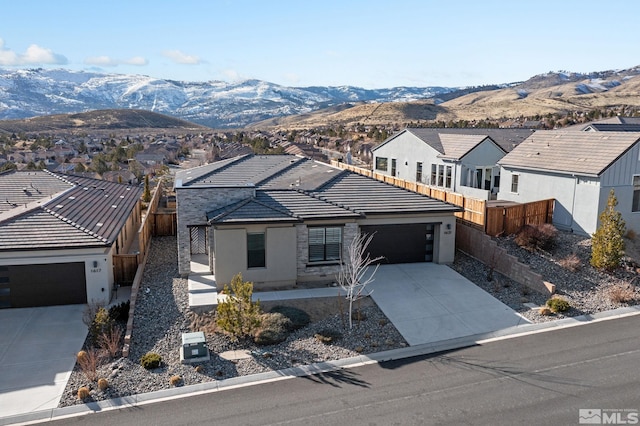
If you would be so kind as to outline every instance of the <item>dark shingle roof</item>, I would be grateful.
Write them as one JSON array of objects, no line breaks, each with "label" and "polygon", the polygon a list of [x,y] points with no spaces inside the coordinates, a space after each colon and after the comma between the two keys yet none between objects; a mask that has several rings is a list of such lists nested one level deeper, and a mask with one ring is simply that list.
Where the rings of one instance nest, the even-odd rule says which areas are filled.
[{"label": "dark shingle roof", "polygon": [[502,166],[512,168],[540,170],[598,176],[603,172],[624,153],[640,140],[640,133],[624,132],[593,132],[555,131],[538,131],[497,163]]}]

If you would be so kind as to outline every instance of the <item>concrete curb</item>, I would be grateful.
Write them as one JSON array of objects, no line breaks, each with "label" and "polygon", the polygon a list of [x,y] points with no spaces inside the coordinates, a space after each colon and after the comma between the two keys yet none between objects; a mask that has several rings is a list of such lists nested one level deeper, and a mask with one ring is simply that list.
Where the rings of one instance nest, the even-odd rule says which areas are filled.
[{"label": "concrete curb", "polygon": [[640,305],[638,306],[626,307],[594,314],[568,318],[544,323],[526,324],[495,331],[424,344],[365,355],[262,373],[156,391],[148,393],[61,408],[57,408],[7,417],[0,417],[0,426],[23,424],[30,424],[85,415],[93,413],[159,402],[166,400],[245,387],[274,381],[325,373],[388,361],[398,360],[418,356],[433,354],[518,337],[603,321],[617,319],[640,314]]}]

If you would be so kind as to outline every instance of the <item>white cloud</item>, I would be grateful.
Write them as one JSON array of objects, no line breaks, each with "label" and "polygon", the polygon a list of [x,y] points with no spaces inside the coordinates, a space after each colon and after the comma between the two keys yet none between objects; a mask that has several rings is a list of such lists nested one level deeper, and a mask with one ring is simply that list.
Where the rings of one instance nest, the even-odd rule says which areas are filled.
[{"label": "white cloud", "polygon": [[177,63],[182,64],[199,64],[203,61],[197,56],[193,55],[189,55],[179,50],[167,50],[161,53],[166,57]]},{"label": "white cloud", "polygon": [[67,58],[62,55],[54,53],[51,49],[41,47],[35,44],[30,45],[23,54],[19,54],[5,47],[4,39],[0,39],[0,65],[7,66],[28,65],[51,64],[60,65],[65,64],[68,62]]},{"label": "white cloud", "polygon": [[104,55],[102,56],[98,56],[85,58],[84,63],[90,65],[105,67],[115,67],[122,64],[128,65],[143,66],[148,65],[148,59],[138,56],[123,60]]}]

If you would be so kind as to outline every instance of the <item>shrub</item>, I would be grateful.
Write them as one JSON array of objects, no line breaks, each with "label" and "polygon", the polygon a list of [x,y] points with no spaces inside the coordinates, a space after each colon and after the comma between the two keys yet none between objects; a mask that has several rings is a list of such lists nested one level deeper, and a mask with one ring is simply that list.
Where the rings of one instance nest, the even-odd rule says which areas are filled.
[{"label": "shrub", "polygon": [[311,318],[309,314],[303,310],[298,308],[287,306],[275,306],[269,311],[272,313],[279,313],[285,316],[290,320],[290,324],[291,330],[296,330],[302,328],[306,326],[311,322]]},{"label": "shrub", "polygon": [[332,329],[324,329],[317,332],[314,336],[317,340],[325,344],[330,344],[340,339],[342,335],[339,331]]},{"label": "shrub", "polygon": [[557,230],[552,224],[541,224],[539,225],[525,225],[517,234],[514,240],[518,245],[528,250],[534,251],[539,250],[547,250],[554,245],[557,234]]},{"label": "shrub", "polygon": [[130,301],[126,301],[119,304],[111,306],[109,309],[109,316],[113,321],[117,322],[126,323],[128,319],[130,307]]},{"label": "shrub", "polygon": [[83,323],[89,328],[90,328],[94,320],[99,309],[103,308],[105,306],[102,304],[94,301],[89,302],[83,311],[82,318]]},{"label": "shrub", "polygon": [[633,301],[636,297],[634,289],[631,285],[627,284],[619,284],[612,287],[609,291],[609,297],[612,303],[627,303]]},{"label": "shrub", "polygon": [[77,394],[78,399],[83,400],[89,397],[90,395],[90,390],[86,387],[83,386],[78,389]]},{"label": "shrub", "polygon": [[97,377],[97,370],[101,362],[101,358],[99,352],[95,349],[92,348],[87,351],[80,351],[77,356],[77,363],[81,371],[89,381],[95,381]]},{"label": "shrub", "polygon": [[565,312],[570,309],[570,305],[568,301],[562,298],[558,297],[552,297],[546,301],[546,305],[553,313]]},{"label": "shrub", "polygon": [[182,380],[181,376],[177,375],[175,375],[171,377],[169,383],[170,381],[171,386],[178,386],[181,384]]},{"label": "shrub", "polygon": [[261,325],[254,335],[254,342],[259,345],[267,345],[276,344],[286,340],[290,330],[292,329],[291,320],[281,313],[267,313],[261,315]]},{"label": "shrub", "polygon": [[97,341],[98,347],[108,354],[111,358],[115,358],[120,350],[120,340],[122,336],[122,328],[116,326],[112,326],[109,330],[99,335]]},{"label": "shrub", "polygon": [[260,325],[260,309],[259,302],[252,302],[253,283],[249,282],[243,282],[241,274],[237,274],[232,280],[230,289],[226,284],[222,293],[229,295],[226,299],[222,301],[218,304],[217,311],[216,323],[220,328],[228,333],[235,339],[239,337],[252,336]]},{"label": "shrub", "polygon": [[625,223],[620,212],[614,208],[618,203],[612,188],[607,201],[607,206],[604,211],[600,214],[599,219],[600,226],[597,229],[592,238],[592,246],[591,265],[596,268],[601,269],[612,270],[620,266],[624,255],[624,249],[625,245],[623,236],[625,232]]},{"label": "shrub", "polygon": [[140,362],[141,366],[148,370],[157,368],[161,365],[162,359],[160,355],[154,352],[149,352],[141,357]]},{"label": "shrub", "polygon": [[574,253],[571,254],[559,260],[558,263],[560,266],[572,272],[576,272],[580,267],[581,263],[580,258]]},{"label": "shrub", "polygon": [[108,383],[107,379],[103,378],[99,378],[97,383],[100,390],[103,391],[109,387],[109,383]]},{"label": "shrub", "polygon": [[98,341],[99,336],[107,332],[113,327],[114,321],[110,318],[109,313],[107,309],[101,306],[98,310],[89,328],[89,333],[90,341],[95,345]]}]

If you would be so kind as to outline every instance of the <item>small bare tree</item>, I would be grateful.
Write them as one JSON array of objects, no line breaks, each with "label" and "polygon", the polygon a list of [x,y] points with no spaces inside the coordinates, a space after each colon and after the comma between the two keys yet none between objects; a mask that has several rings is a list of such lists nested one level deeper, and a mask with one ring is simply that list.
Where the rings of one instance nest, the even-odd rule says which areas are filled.
[{"label": "small bare tree", "polygon": [[347,293],[345,297],[349,302],[349,327],[352,328],[352,314],[353,302],[369,295],[364,293],[366,286],[374,280],[374,276],[380,264],[376,264],[372,272],[368,273],[369,266],[384,258],[380,256],[372,259],[366,250],[375,234],[366,234],[358,233],[347,248],[346,258],[341,267],[338,277],[338,283],[342,289]]}]

